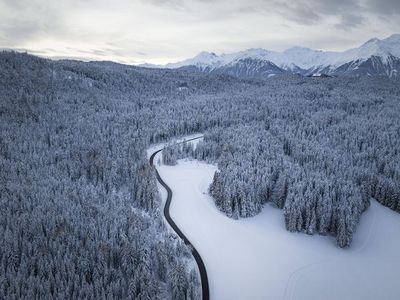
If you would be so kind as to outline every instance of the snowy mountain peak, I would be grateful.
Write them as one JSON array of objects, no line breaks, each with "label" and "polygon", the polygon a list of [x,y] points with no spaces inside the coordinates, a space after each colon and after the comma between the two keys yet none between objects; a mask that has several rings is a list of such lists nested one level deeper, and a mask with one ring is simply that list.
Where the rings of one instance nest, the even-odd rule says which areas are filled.
[{"label": "snowy mountain peak", "polygon": [[195,57],[196,59],[201,60],[211,60],[218,56],[213,52],[208,52],[204,51],[202,52],[201,52],[197,55]]},{"label": "snowy mountain peak", "polygon": [[394,34],[387,38],[381,40],[377,38],[371,39],[359,47],[345,51],[341,53],[341,58],[340,63],[347,62],[354,60],[364,60],[369,58],[373,56],[381,57],[385,63],[389,57],[394,56],[400,58],[400,34]]},{"label": "snowy mountain peak", "polygon": [[369,40],[362,45],[363,46],[367,45],[368,44],[375,44],[380,41],[381,41],[381,40],[377,38],[373,38]]},{"label": "snowy mountain peak", "polygon": [[242,52],[238,52],[249,56],[258,56],[260,57],[268,55],[269,51],[261,48],[251,48]]},{"label": "snowy mountain peak", "polygon": [[179,68],[185,66],[195,66],[201,69],[203,69],[209,67],[213,65],[218,62],[219,57],[215,54],[216,53],[203,51],[194,57],[190,59],[185,60],[181,62],[167,64],[166,67],[169,68]]},{"label": "snowy mountain peak", "polygon": [[395,42],[400,43],[400,34],[392,34],[392,35],[385,39],[385,41],[390,42]]},{"label": "snowy mountain peak", "polygon": [[283,51],[284,53],[288,53],[303,52],[314,52],[319,50],[315,50],[308,48],[299,46],[295,46],[290,48],[289,48]]},{"label": "snowy mountain peak", "polygon": [[166,65],[167,68],[176,68],[192,66],[204,71],[211,72],[217,71],[224,72],[229,69],[232,74],[265,74],[270,73],[276,74],[286,72],[308,74],[318,72],[324,72],[330,74],[342,66],[350,64],[352,67],[343,67],[349,72],[356,72],[360,73],[360,64],[366,63],[372,59],[375,62],[367,67],[363,67],[364,73],[369,74],[373,73],[378,70],[372,70],[380,64],[379,70],[379,74],[400,74],[400,70],[397,70],[397,63],[393,61],[400,61],[400,34],[394,34],[384,39],[372,38],[360,46],[342,52],[326,51],[318,50],[297,46],[285,50],[281,52],[268,50],[259,48],[252,48],[242,51],[234,53],[218,55],[212,52],[202,52],[192,58],[176,63]]}]

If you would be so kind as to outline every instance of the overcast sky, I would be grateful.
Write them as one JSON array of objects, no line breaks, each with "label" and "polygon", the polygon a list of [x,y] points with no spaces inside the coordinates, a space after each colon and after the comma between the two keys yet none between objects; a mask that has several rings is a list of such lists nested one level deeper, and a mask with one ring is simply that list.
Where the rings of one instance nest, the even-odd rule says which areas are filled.
[{"label": "overcast sky", "polygon": [[283,50],[294,45],[326,50],[341,50],[356,46],[373,37],[384,38],[394,33],[400,33],[400,0],[152,0],[0,0],[0,48],[10,48],[27,51],[41,56],[110,60],[127,63],[163,63],[176,61],[191,57],[204,50],[219,53],[227,53],[252,48],[264,48],[272,50]]}]

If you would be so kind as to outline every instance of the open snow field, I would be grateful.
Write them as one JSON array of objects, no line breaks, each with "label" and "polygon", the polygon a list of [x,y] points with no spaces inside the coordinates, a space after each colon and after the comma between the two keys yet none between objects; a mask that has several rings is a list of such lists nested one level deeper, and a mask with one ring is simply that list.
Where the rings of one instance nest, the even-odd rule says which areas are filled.
[{"label": "open snow field", "polygon": [[[394,212],[373,201],[368,211],[364,214],[350,249],[341,249],[337,247],[333,238],[320,236],[309,236],[297,233],[290,233],[285,230],[282,211],[267,205],[259,215],[248,219],[234,220],[227,217],[217,209],[207,191],[217,167],[195,160],[180,160],[176,166],[156,165],[161,176],[171,188],[173,192],[170,214],[177,224],[197,249],[204,260],[209,279],[211,299],[223,300],[246,299],[277,299],[310,300],[346,299],[357,300],[379,299],[396,300],[400,299],[400,286],[397,281],[400,268],[400,216]],[[166,192],[159,186],[164,202]]]}]

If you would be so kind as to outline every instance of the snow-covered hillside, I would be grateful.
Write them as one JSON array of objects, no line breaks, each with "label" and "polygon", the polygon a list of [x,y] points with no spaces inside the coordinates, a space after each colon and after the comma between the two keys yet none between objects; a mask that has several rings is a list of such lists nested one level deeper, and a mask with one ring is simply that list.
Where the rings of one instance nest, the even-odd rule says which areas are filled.
[{"label": "snow-covered hillside", "polygon": [[367,75],[371,76],[375,75],[393,77],[397,77],[399,72],[400,60],[400,34],[395,34],[383,40],[374,38],[363,44],[359,47],[340,52],[315,50],[307,48],[298,47],[294,47],[281,52],[271,51],[263,49],[250,49],[235,53],[218,55],[211,52],[202,52],[193,58],[188,59],[180,62],[167,64],[163,67],[170,68],[183,68],[194,67],[201,71],[206,72],[223,73],[240,77],[263,77],[285,73],[298,73],[307,75],[321,72],[332,75]]}]

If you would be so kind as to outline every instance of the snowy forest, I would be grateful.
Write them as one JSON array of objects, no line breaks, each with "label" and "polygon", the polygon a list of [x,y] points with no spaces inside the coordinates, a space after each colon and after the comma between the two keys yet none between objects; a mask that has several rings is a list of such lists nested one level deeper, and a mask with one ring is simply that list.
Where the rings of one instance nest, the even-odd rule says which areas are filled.
[{"label": "snowy forest", "polygon": [[287,230],[336,236],[339,247],[349,247],[362,213],[368,208],[371,198],[400,213],[400,82],[396,79],[360,77],[348,78],[310,78],[294,75],[258,80],[246,80],[223,75],[215,75],[181,70],[147,69],[108,62],[53,61],[15,52],[0,52],[0,235],[0,299],[83,299],[131,298],[136,299],[199,299],[200,281],[190,251],[165,224],[154,172],[146,157],[146,149],[152,144],[187,134],[203,132],[206,138],[195,147],[171,145],[163,156],[164,163],[173,165],[177,159],[187,156],[219,164],[210,191],[219,209],[229,217],[240,218],[255,216],[267,202],[281,209]]},{"label": "snowy forest", "polygon": [[[195,148],[173,146],[164,152],[164,162],[172,164],[179,158],[190,156],[217,164],[220,171],[215,174],[210,192],[220,210],[231,218],[251,217],[260,212],[265,203],[270,203],[276,207],[282,209],[287,230],[335,236],[340,247],[347,247],[351,245],[352,238],[362,214],[369,207],[371,198],[400,213],[400,89],[396,82],[387,82],[381,79],[337,78],[336,79],[294,80],[283,89],[283,81],[269,82],[270,88],[266,86],[250,95],[242,95],[240,99],[231,99],[240,105],[245,105],[248,114],[244,120],[230,125],[217,126],[207,131],[204,140]],[[227,115],[228,120],[236,117]]]}]

